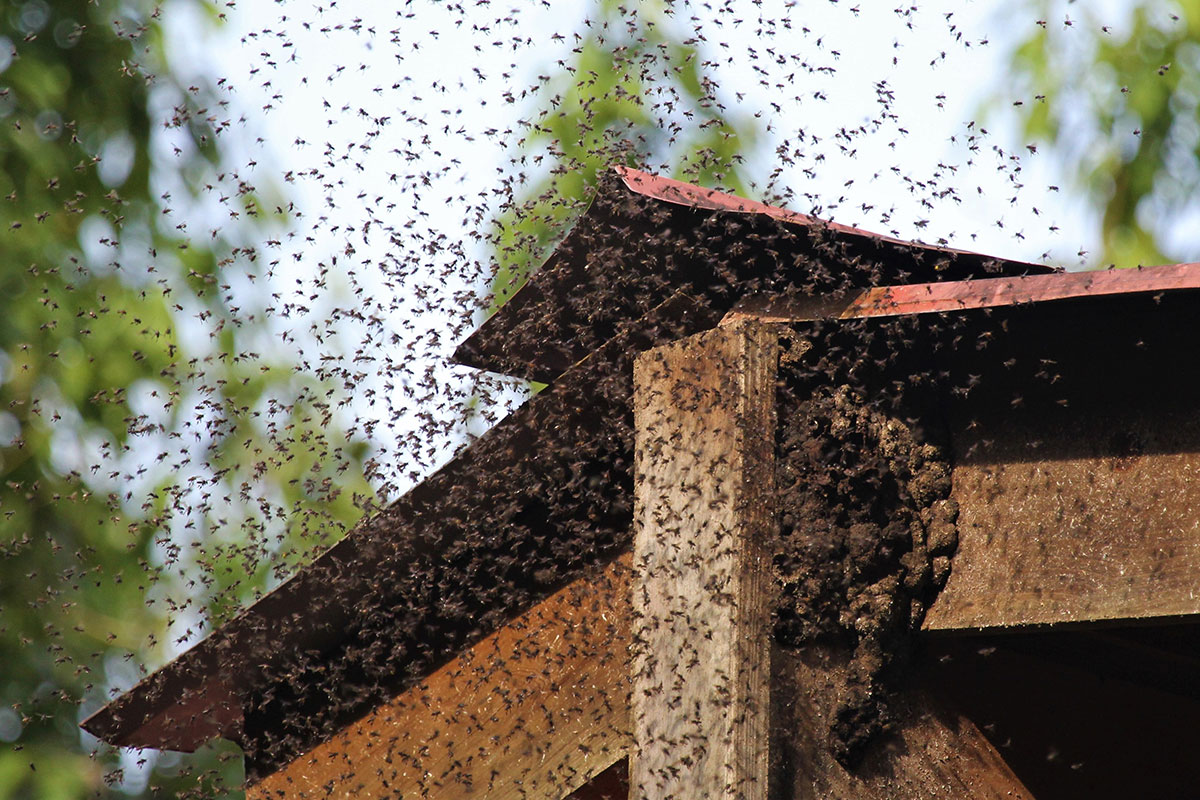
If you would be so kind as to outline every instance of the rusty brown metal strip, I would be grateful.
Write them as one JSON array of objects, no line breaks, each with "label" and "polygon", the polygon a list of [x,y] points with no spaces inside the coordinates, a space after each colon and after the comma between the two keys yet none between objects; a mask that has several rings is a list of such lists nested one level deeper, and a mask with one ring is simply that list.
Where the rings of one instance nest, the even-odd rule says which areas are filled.
[{"label": "rusty brown metal strip", "polygon": [[[921,250],[957,255],[976,256],[980,254],[969,251],[905,240],[810,216],[779,207],[672,179],[650,174],[620,165],[611,167],[629,190],[653,199],[694,208],[764,215],[788,223],[827,230]],[[1036,269],[1035,265],[1025,265]]]},{"label": "rusty brown metal strip", "polygon": [[727,322],[751,317],[764,322],[791,322],[895,316],[992,308],[1089,297],[1166,292],[1200,288],[1200,262],[1174,265],[1128,269],[1004,277],[952,282],[915,284],[870,288],[854,294],[829,297],[777,297],[755,296],[743,299],[726,316]]}]

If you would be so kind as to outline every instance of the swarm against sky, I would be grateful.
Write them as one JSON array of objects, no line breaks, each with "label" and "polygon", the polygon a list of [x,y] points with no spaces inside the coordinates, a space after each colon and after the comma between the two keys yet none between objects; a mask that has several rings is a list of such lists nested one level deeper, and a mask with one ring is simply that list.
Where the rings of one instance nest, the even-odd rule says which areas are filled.
[{"label": "swarm against sky", "polygon": [[[699,179],[679,172],[692,141],[717,118],[740,134],[736,155],[721,176],[698,182],[882,234],[1075,268],[1094,262],[1086,244],[1097,237],[1082,201],[1061,194],[1059,172],[1025,145],[1008,105],[1023,101],[1005,73],[1013,39],[1037,27],[1034,13],[1004,15],[999,3],[927,3],[887,10],[870,3],[530,4],[501,12],[494,4],[406,4],[401,11],[332,3],[310,11],[269,4],[240,5],[214,40],[194,38],[196,9],[166,19],[185,63],[206,65],[199,73],[229,77],[238,105],[253,112],[239,139],[263,170],[283,172],[288,200],[308,215],[277,247],[291,285],[333,281],[379,303],[371,316],[406,343],[406,373],[422,365],[426,388],[451,394],[429,403],[396,386],[368,398],[367,419],[387,406],[386,423],[372,430],[376,443],[394,442],[422,425],[413,415],[438,414],[444,431],[458,431],[463,423],[455,395],[476,378],[444,364],[454,345],[488,313],[494,270],[510,268],[507,242],[492,220],[519,214],[538,193],[563,188],[547,178],[556,168],[581,177],[638,149],[633,163],[652,172]],[[598,152],[585,164],[536,131],[570,90],[586,94],[593,79],[578,63],[582,42],[645,37],[644,21],[663,38],[688,46],[712,96],[690,99],[670,78],[665,50],[651,55],[631,137],[615,123],[588,141]],[[572,219],[571,203],[549,198],[555,225],[512,260],[532,270]],[[338,313],[335,325],[320,325],[333,343],[356,348],[374,334]],[[404,452],[420,466],[388,475],[400,490],[429,468],[427,429]],[[467,429],[477,432],[487,424],[469,419]],[[668,74],[652,74],[661,60]]]},{"label": "swarm against sky", "polygon": [[[1036,84],[1007,72],[1013,47],[1039,30],[1076,28],[1065,5],[929,2],[903,6],[837,1],[500,3],[205,2],[103,4],[11,2],[0,54],[0,118],[16,132],[6,139],[10,289],[3,342],[7,412],[0,412],[6,524],[0,540],[0,657],[12,669],[0,682],[0,797],[202,796],[239,791],[239,753],[221,744],[188,756],[115,750],[78,731],[78,722],[276,586],[369,514],[395,500],[531,394],[524,382],[449,364],[451,351],[560,239],[609,164],[622,164],[703,184],[885,235],[1073,268],[1094,264],[1099,222],[1020,121],[1022,109],[1042,101]],[[103,40],[113,58],[91,92],[54,57]],[[1122,31],[1122,5],[1111,3],[1079,23]],[[121,113],[133,120],[123,130],[74,122]]]}]

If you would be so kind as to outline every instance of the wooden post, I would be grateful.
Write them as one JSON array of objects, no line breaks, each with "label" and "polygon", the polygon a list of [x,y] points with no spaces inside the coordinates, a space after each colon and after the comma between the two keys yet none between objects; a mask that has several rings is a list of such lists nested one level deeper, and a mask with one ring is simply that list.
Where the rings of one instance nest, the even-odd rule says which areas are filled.
[{"label": "wooden post", "polygon": [[634,367],[635,479],[633,610],[633,651],[631,797],[640,800],[703,798],[734,800],[762,800],[767,794],[770,671],[769,610],[770,564],[764,549],[773,515],[775,401],[778,343],[769,327],[750,321],[709,331],[641,354]]}]

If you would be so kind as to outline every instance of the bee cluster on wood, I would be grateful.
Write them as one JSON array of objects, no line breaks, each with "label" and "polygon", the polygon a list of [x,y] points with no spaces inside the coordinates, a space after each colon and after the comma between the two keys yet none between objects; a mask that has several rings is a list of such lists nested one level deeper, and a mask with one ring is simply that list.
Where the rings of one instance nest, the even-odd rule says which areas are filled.
[{"label": "bee cluster on wood", "polygon": [[774,565],[781,585],[775,628],[776,641],[789,649],[830,642],[850,651],[829,733],[829,745],[843,766],[856,765],[867,747],[890,727],[887,696],[902,675],[928,607],[947,580],[957,540],[957,504],[950,498],[951,467],[945,446],[930,431],[936,424],[902,417],[894,398],[869,397],[863,389],[804,380],[800,370],[784,370],[781,382],[776,479],[779,521]]}]

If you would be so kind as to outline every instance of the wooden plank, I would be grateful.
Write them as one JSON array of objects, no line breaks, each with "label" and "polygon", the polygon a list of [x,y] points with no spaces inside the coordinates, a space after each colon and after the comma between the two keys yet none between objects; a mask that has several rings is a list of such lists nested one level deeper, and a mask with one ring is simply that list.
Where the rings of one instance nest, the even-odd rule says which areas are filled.
[{"label": "wooden plank", "polygon": [[778,352],[776,335],[760,324],[744,323],[705,332],[642,354],[635,363],[635,439],[633,724],[635,745],[631,760],[631,796],[648,800],[697,797],[753,800],[766,797],[768,763],[771,563],[763,545],[773,523],[775,392]]},{"label": "wooden plank", "polygon": [[433,798],[487,797],[491,800],[560,800],[626,756],[629,740],[629,556],[623,556],[600,575],[575,582],[476,645],[418,685],[380,707],[248,790],[248,800],[323,798],[416,797]]},{"label": "wooden plank", "polygon": [[[1200,461],[1200,418],[1182,410],[1117,422],[1097,417],[1079,419],[1051,430],[1016,427],[986,432],[992,441],[985,457],[964,455],[979,443],[972,437],[959,437],[952,495],[959,504],[959,546],[948,583],[926,617],[925,629],[944,630],[1147,619],[1200,614]],[[1030,441],[1039,441],[1038,457],[1030,458]]]},{"label": "wooden plank", "polygon": [[937,798],[984,800],[1031,800],[1032,796],[976,726],[942,701],[935,693],[910,688],[890,703],[896,729],[869,749],[862,764],[851,771],[838,764],[825,740],[842,682],[838,675],[845,667],[847,653],[831,648],[812,647],[801,653],[777,651],[773,660],[774,769],[772,774],[773,796],[795,800],[921,800]]}]

